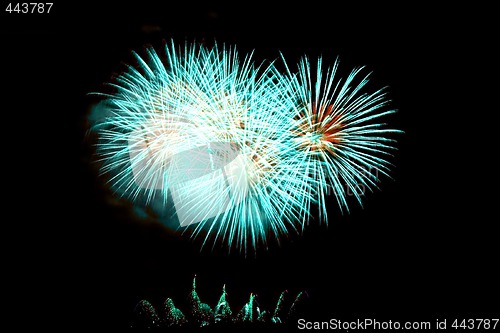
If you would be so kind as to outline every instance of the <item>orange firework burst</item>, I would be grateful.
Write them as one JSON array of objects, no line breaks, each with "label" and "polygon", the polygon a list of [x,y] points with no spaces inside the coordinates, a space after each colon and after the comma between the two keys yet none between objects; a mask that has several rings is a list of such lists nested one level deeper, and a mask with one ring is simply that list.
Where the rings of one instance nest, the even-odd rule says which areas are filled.
[{"label": "orange firework burst", "polygon": [[319,110],[314,104],[310,109],[310,116],[306,117],[302,115],[296,116],[298,128],[295,132],[299,139],[299,149],[310,149],[311,151],[320,150],[325,150],[334,155],[335,155],[335,148],[342,140],[342,131],[343,125],[341,121],[341,114],[335,114],[333,104],[326,107],[320,105]]}]

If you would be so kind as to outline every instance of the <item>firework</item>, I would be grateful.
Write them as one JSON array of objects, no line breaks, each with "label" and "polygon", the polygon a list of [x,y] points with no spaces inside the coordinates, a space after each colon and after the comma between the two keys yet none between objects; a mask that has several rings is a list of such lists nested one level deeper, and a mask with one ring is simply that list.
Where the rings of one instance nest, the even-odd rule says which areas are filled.
[{"label": "firework", "polygon": [[289,130],[294,133],[292,153],[290,157],[297,169],[295,176],[300,178],[312,187],[305,187],[306,191],[314,189],[307,198],[312,197],[316,201],[307,202],[305,206],[309,207],[312,202],[318,203],[323,220],[327,221],[327,195],[333,194],[341,211],[348,210],[347,196],[354,196],[361,204],[363,192],[377,188],[380,173],[389,177],[389,163],[387,159],[394,147],[395,140],[387,136],[401,131],[388,128],[379,119],[395,112],[395,110],[386,108],[389,102],[384,88],[371,92],[366,92],[370,74],[363,74],[363,67],[352,70],[346,79],[337,78],[338,59],[331,68],[323,68],[321,57],[316,64],[316,72],[311,66],[308,58],[304,57],[300,62],[298,74],[292,74],[288,66],[283,90],[288,92],[289,98],[294,100],[294,109],[291,115],[294,121],[293,127]]},{"label": "firework", "polygon": [[301,317],[302,313],[305,309],[309,297],[305,291],[299,292],[293,302],[286,300],[287,290],[281,293],[271,314],[259,305],[256,294],[251,293],[246,303],[234,315],[229,305],[225,285],[223,286],[222,293],[217,304],[213,307],[201,301],[196,289],[196,275],[193,280],[191,292],[189,294],[186,315],[174,305],[174,301],[168,297],[163,303],[163,311],[157,312],[154,306],[147,300],[141,300],[135,307],[130,327],[137,328],[161,328],[165,327],[178,328],[183,326],[189,331],[194,331],[198,328],[215,327],[219,329],[227,328],[236,331],[244,327],[253,328],[268,328],[288,325],[296,322],[296,319]]},{"label": "firework", "polygon": [[387,161],[377,155],[388,150],[392,141],[384,137],[384,133],[393,133],[373,121],[394,111],[377,111],[386,104],[381,90],[369,95],[360,93],[368,78],[364,78],[356,85],[352,85],[359,71],[354,71],[343,84],[334,80],[336,66],[323,78],[319,61],[314,85],[308,61],[304,59],[296,76],[289,69],[283,74],[271,63],[255,64],[250,53],[241,62],[237,49],[188,45],[177,49],[173,43],[166,47],[163,59],[151,47],[144,58],[136,54],[137,66],[131,66],[110,85],[115,91],[104,95],[107,116],[93,127],[99,132],[98,152],[104,174],[108,175],[109,183],[116,192],[141,205],[160,207],[174,207],[180,226],[188,228],[194,237],[204,237],[203,246],[209,241],[226,244],[244,251],[266,244],[268,238],[278,239],[292,230],[299,230],[308,222],[311,205],[318,204],[326,220],[326,196],[332,189],[341,208],[347,208],[346,189],[354,189],[360,184],[370,189],[376,186],[377,177],[360,172],[365,168],[388,174]]}]

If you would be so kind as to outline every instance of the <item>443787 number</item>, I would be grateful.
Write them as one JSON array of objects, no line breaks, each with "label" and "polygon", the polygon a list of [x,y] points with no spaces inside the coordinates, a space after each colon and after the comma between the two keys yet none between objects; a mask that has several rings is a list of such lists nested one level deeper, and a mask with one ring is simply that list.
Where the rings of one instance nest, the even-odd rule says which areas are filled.
[{"label": "443787 number", "polygon": [[461,319],[463,320],[455,319],[453,322],[451,326],[455,329],[468,329],[491,330],[495,330],[499,321],[498,317],[495,319]]},{"label": "443787 number", "polygon": [[27,14],[49,14],[52,7],[54,3],[8,3],[7,7],[6,7],[5,11],[11,14],[15,13],[20,14],[18,13]]}]

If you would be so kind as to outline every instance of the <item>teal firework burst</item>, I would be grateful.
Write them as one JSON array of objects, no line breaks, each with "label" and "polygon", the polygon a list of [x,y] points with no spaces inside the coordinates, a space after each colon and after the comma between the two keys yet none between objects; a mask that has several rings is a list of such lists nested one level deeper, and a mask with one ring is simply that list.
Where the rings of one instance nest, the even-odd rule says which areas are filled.
[{"label": "teal firework burst", "polygon": [[303,208],[307,210],[312,203],[316,203],[320,209],[319,213],[324,221],[328,221],[327,210],[328,197],[334,196],[341,211],[348,210],[348,197],[353,195],[361,205],[363,194],[376,188],[380,180],[379,175],[389,176],[390,166],[388,159],[395,148],[395,140],[389,136],[402,131],[389,128],[379,120],[397,111],[388,107],[389,101],[384,88],[371,92],[366,87],[369,81],[370,74],[363,74],[363,67],[353,69],[345,79],[339,78],[337,74],[339,62],[335,61],[331,68],[323,68],[322,59],[318,59],[314,71],[307,57],[303,57],[298,67],[298,74],[293,74],[287,66],[287,78],[283,79],[284,84],[283,91],[288,91],[288,97],[293,100],[294,109],[291,113],[294,123],[290,131],[294,133],[293,144],[289,158],[297,168],[296,177],[300,177],[310,187],[304,187],[305,191],[312,191],[303,198],[313,199],[304,203]]},{"label": "teal firework burst", "polygon": [[289,70],[282,75],[272,63],[255,64],[250,53],[241,62],[237,49],[188,45],[178,48],[172,42],[165,50],[165,56],[161,57],[151,48],[147,49],[145,58],[135,54],[136,63],[110,83],[113,91],[105,96],[105,117],[93,126],[99,135],[97,152],[110,185],[116,192],[138,204],[149,206],[172,207],[181,227],[191,231],[192,237],[203,237],[203,245],[220,243],[246,251],[266,244],[269,238],[278,240],[292,230],[298,231],[308,222],[311,205],[318,204],[325,219],[328,192],[333,191],[341,208],[347,208],[346,189],[354,189],[361,184],[370,189],[376,186],[378,178],[363,171],[367,169],[388,174],[388,164],[383,156],[392,146],[392,141],[383,135],[396,131],[384,129],[375,120],[394,111],[379,111],[387,103],[381,90],[369,95],[361,92],[368,79],[353,85],[359,70],[354,71],[343,84],[335,81],[336,64],[323,80],[321,65],[319,61],[314,84],[308,61],[304,59],[296,76]]}]

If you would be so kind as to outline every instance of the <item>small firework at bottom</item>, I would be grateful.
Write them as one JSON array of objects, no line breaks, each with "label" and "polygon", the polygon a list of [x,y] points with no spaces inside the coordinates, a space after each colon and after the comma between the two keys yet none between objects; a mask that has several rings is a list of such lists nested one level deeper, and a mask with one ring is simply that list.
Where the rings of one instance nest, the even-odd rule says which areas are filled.
[{"label": "small firework at bottom", "polygon": [[300,292],[293,298],[287,297],[288,291],[286,290],[281,293],[272,311],[261,308],[256,300],[256,295],[251,293],[247,302],[237,312],[233,312],[230,306],[228,299],[225,284],[222,288],[222,293],[217,303],[214,308],[207,304],[201,301],[196,289],[196,275],[192,284],[192,289],[188,297],[188,304],[187,311],[184,312],[176,306],[171,298],[167,298],[163,303],[159,312],[160,307],[154,307],[148,300],[141,300],[136,306],[134,310],[134,316],[131,323],[131,327],[138,328],[179,327],[189,327],[196,328],[209,326],[220,327],[229,327],[241,325],[251,326],[254,325],[279,325],[284,324],[291,320],[297,319],[306,296],[306,292]]}]

